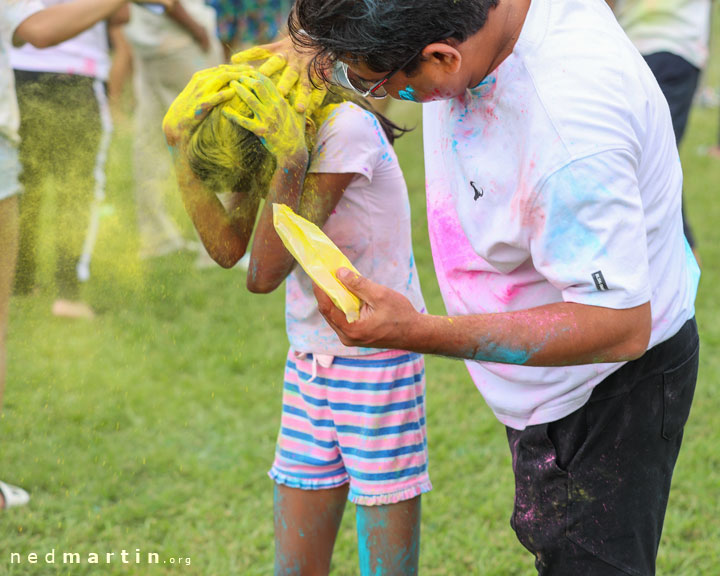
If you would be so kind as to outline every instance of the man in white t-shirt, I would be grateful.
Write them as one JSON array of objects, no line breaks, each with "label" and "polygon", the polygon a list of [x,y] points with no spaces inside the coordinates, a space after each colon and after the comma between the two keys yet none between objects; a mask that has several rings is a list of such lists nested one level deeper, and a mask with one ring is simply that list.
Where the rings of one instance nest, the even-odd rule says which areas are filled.
[{"label": "man in white t-shirt", "polygon": [[538,574],[569,575],[653,574],[672,475],[697,380],[698,338],[693,306],[700,272],[683,234],[681,212],[682,175],[668,107],[650,71],[602,0],[419,0],[415,2],[359,0],[297,0],[289,28],[296,44],[315,47],[321,70],[336,70],[335,78],[362,93],[423,102],[428,221],[436,271],[449,316],[421,315],[398,293],[341,270],[340,279],[365,302],[360,320],[350,325],[322,292],[316,289],[321,311],[346,345],[396,348],[466,359],[473,380],[498,419],[506,425],[517,485],[512,524],[521,542],[534,554]]},{"label": "man in white t-shirt", "polygon": [[[711,0],[607,0],[608,4],[612,7],[621,26],[647,62],[669,104],[676,140],[679,146],[684,134],[700,75],[708,60],[711,17]],[[690,244],[695,251],[695,239],[688,221],[684,214],[684,230]]]},{"label": "man in white t-shirt", "polygon": [[[0,255],[0,405],[1,409],[5,382],[5,344],[10,295],[14,277],[18,243],[18,206],[17,197],[20,192],[18,178],[20,169],[17,148],[19,141],[18,133],[20,121],[13,74],[9,60],[10,45],[18,46],[27,42],[39,48],[55,45],[76,35],[109,16],[125,4],[127,0],[75,0],[65,5],[46,8],[39,0],[4,0],[0,5],[0,175]],[[0,481],[0,509],[25,504],[30,500],[26,491]],[[160,0],[166,4],[172,4],[166,0]]]}]

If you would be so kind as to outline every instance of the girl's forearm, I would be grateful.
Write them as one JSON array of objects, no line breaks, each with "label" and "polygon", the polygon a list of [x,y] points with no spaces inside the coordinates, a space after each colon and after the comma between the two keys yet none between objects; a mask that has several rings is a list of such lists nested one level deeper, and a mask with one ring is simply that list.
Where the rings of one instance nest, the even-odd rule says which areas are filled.
[{"label": "girl's forearm", "polygon": [[264,293],[271,292],[280,285],[293,268],[294,259],[286,249],[274,228],[272,203],[285,204],[297,212],[300,203],[308,159],[307,151],[305,150],[279,163],[272,180],[263,210],[256,228],[247,283],[248,289],[254,292]]},{"label": "girl's forearm", "polygon": [[[232,268],[245,253],[252,230],[252,222],[257,209],[256,201],[254,213],[250,205],[243,206],[238,212],[239,218],[233,219],[214,191],[209,190],[195,176],[184,158],[176,158],[175,165],[179,188],[185,208],[210,256],[220,265],[225,268]],[[252,216],[244,218],[244,212],[252,212]],[[248,204],[254,203],[249,198]]]}]

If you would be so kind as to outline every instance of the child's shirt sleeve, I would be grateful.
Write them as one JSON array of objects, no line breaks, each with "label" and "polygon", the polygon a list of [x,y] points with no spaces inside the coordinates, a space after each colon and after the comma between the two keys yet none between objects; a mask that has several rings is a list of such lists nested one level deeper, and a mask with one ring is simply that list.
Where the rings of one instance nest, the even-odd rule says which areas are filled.
[{"label": "child's shirt sleeve", "polygon": [[38,0],[7,0],[2,2],[2,6],[0,6],[0,39],[10,45],[12,44],[14,33],[18,26],[31,15],[44,9],[45,6]]},{"label": "child's shirt sleeve", "polygon": [[541,187],[535,200],[533,210],[539,217],[534,220],[540,223],[532,233],[530,248],[535,268],[562,293],[563,301],[620,309],[634,307],[649,301],[651,297],[647,247],[647,226],[637,179],[637,166],[631,154],[622,150],[610,150],[574,161],[551,175]]},{"label": "child's shirt sleeve", "polygon": [[384,149],[390,146],[376,117],[368,111],[350,102],[344,102],[337,107],[319,129],[308,173],[353,173],[362,175],[371,183],[379,157]]}]

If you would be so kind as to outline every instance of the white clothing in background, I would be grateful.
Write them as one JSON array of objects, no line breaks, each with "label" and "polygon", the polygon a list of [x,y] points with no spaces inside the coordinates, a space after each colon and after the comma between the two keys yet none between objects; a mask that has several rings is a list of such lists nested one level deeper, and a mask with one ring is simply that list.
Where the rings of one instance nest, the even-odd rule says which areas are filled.
[{"label": "white clothing in background", "polygon": [[709,40],[711,20],[711,0],[616,0],[614,10],[618,21],[634,44],[643,55],[647,55],[659,52],[669,52],[680,56],[698,68],[703,69],[709,56]]}]

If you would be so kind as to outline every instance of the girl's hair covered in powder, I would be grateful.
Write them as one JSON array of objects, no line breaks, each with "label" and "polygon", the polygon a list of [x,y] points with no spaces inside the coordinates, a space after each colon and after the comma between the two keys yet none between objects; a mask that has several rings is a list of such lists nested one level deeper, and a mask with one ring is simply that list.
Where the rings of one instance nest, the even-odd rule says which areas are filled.
[{"label": "girl's hair covered in powder", "polygon": [[[218,191],[241,190],[254,194],[264,195],[277,165],[276,159],[270,154],[256,135],[232,122],[221,112],[227,107],[244,116],[251,117],[253,112],[236,94],[232,99],[214,108],[201,123],[190,138],[188,156],[190,168],[199,179]],[[349,91],[333,86],[331,90],[325,89],[325,95],[318,106],[307,110],[307,118],[312,125],[327,112],[328,107],[347,101],[351,101],[376,115],[390,142],[406,131],[372,109],[369,104]],[[306,130],[306,146],[312,151],[315,136],[314,131]],[[294,105],[295,93],[294,89],[286,98],[290,105]],[[279,73],[270,78],[276,84],[280,78]]]}]

